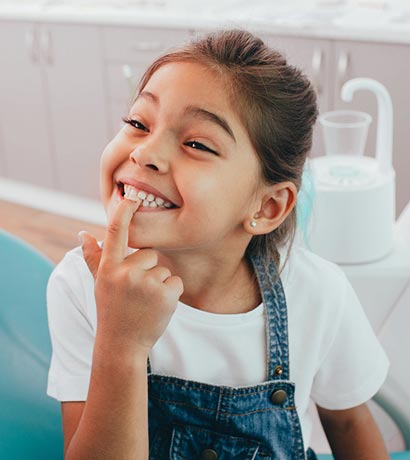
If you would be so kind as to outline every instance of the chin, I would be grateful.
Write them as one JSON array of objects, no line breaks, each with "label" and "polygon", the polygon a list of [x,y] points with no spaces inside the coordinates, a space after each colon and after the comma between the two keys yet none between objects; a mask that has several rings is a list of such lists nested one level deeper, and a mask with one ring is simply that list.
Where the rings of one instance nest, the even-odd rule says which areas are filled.
[{"label": "chin", "polygon": [[128,247],[131,248],[135,249],[146,248],[151,248],[152,246],[151,242],[149,241],[138,240],[129,236],[128,239]]},{"label": "chin", "polygon": [[141,248],[141,245],[129,240],[128,243],[128,247],[133,249],[137,249]]}]

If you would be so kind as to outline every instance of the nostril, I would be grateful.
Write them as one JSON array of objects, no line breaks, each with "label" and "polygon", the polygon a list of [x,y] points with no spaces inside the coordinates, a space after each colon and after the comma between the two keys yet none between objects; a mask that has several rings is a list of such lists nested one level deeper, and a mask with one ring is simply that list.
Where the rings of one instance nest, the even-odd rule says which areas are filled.
[{"label": "nostril", "polygon": [[146,166],[151,169],[155,171],[158,171],[159,169],[158,167],[152,164],[147,164]]}]

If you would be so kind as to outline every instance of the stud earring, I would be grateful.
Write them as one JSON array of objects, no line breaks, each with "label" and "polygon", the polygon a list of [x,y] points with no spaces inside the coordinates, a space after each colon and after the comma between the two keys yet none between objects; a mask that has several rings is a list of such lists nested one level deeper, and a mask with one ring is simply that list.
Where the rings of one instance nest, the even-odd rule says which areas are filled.
[{"label": "stud earring", "polygon": [[250,223],[250,226],[253,228],[255,228],[257,224],[258,223],[254,220],[253,219]]}]

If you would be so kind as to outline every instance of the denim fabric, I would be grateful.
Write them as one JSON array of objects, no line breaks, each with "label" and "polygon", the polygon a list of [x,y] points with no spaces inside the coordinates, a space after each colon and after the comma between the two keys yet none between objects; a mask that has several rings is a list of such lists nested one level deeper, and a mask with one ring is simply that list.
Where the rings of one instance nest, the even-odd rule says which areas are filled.
[{"label": "denim fabric", "polygon": [[315,460],[316,456],[310,448],[305,454],[300,424],[295,405],[294,384],[289,381],[289,362],[287,308],[282,284],[273,263],[265,272],[265,260],[254,257],[252,261],[262,295],[266,320],[267,348],[267,380],[261,384],[245,387],[218,386],[167,376],[152,374],[148,361],[149,423],[150,460],[191,460],[198,459],[226,460],[230,459],[243,460]]}]

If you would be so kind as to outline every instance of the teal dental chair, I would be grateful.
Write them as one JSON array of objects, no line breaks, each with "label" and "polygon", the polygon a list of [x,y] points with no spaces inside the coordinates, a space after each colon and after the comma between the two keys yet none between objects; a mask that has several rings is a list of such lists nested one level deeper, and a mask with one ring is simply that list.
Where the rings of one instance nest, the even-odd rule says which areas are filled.
[{"label": "teal dental chair", "polygon": [[48,330],[46,304],[46,288],[49,276],[54,266],[46,257],[26,243],[0,229],[0,453],[0,460],[61,460],[63,456],[63,439],[61,421],[60,404],[46,395],[47,377],[51,354],[51,347]]}]

